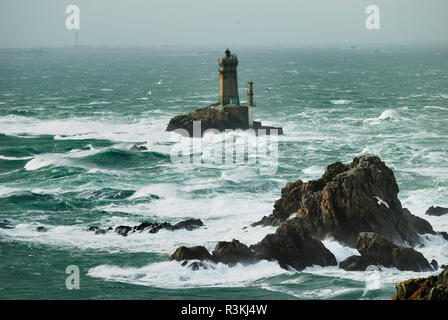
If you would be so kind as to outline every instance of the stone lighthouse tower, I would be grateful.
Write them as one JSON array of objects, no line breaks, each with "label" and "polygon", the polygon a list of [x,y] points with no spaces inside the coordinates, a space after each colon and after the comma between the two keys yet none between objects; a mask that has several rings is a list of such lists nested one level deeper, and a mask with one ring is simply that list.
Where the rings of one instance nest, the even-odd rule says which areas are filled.
[{"label": "stone lighthouse tower", "polygon": [[220,106],[235,105],[239,106],[240,102],[238,93],[237,72],[238,60],[236,55],[231,54],[230,50],[227,49],[223,58],[218,59],[219,69],[219,86],[218,103]]}]

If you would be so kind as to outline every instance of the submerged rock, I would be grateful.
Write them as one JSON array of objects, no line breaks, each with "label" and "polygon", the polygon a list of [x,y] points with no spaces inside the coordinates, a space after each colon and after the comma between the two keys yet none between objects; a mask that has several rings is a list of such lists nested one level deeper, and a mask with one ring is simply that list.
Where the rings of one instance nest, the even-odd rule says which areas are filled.
[{"label": "submerged rock", "polygon": [[433,271],[432,267],[423,255],[411,248],[400,247],[388,241],[376,233],[370,232],[364,232],[359,234],[357,242],[357,250],[360,252],[361,256],[352,256],[343,261],[339,265],[340,268],[350,271],[363,271],[370,265],[381,265],[385,267],[394,267],[403,271],[413,271],[417,272],[424,271]]},{"label": "submerged rock", "polygon": [[[283,223],[290,223],[297,219],[301,221],[302,228],[315,237],[322,240],[329,236],[342,243],[355,248],[359,232],[375,232],[392,242],[399,244],[404,242],[414,245],[421,242],[420,234],[428,233],[436,234],[429,222],[410,213],[407,209],[403,208],[397,196],[399,191],[393,171],[380,159],[374,156],[364,156],[355,158],[351,164],[347,165],[337,162],[328,166],[320,179],[304,182],[300,180],[286,184],[281,193],[281,198],[275,202],[273,212],[270,216],[266,216],[254,225],[272,225],[277,226]],[[293,214],[294,218],[288,220]]]},{"label": "submerged rock", "polygon": [[395,300],[448,300],[448,269],[446,269],[437,276],[431,276],[427,278],[410,279],[406,281],[400,282],[395,286],[396,290],[396,293],[392,299]]},{"label": "submerged rock", "polygon": [[47,232],[48,230],[48,229],[42,226],[40,226],[36,228],[36,231],[39,232]]},{"label": "submerged rock", "polygon": [[437,206],[436,207],[432,206],[425,212],[426,215],[439,216],[443,215],[448,214],[448,208],[441,207]]},{"label": "submerged rock", "polygon": [[212,269],[216,269],[211,265],[208,265],[205,263],[201,261],[195,261],[188,264],[189,265],[186,264],[183,266],[187,265],[187,266],[187,268],[189,268],[194,271],[201,270],[201,269],[206,270],[210,268]]},{"label": "submerged rock", "polygon": [[132,151],[146,151],[149,149],[146,146],[142,145],[138,146],[135,144],[129,149]]}]

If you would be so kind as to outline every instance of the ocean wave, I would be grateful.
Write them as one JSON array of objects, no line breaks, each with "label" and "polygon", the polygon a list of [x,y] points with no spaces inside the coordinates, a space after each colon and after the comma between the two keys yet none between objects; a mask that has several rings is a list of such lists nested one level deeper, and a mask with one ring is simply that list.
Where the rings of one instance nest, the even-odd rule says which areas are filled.
[{"label": "ocean wave", "polygon": [[73,149],[65,153],[48,153],[35,155],[32,159],[25,164],[24,168],[29,171],[37,170],[48,166],[61,167],[76,167],[86,169],[90,173],[95,173],[99,172],[117,174],[119,171],[110,170],[110,168],[119,168],[128,167],[134,164],[142,157],[148,160],[153,159],[166,159],[168,155],[152,151],[135,153],[127,148],[116,149],[116,146],[96,149],[90,145],[87,145],[88,149]]},{"label": "ocean wave", "polygon": [[379,124],[385,121],[399,121],[404,119],[399,115],[397,111],[391,109],[387,109],[382,112],[378,117],[374,118],[368,118],[363,120],[363,124],[375,125]]},{"label": "ocean wave", "polygon": [[331,103],[335,105],[343,105],[353,103],[353,101],[351,100],[346,100],[340,99],[342,100],[330,100]]},{"label": "ocean wave", "polygon": [[30,117],[11,115],[0,117],[1,128],[0,126],[0,132],[7,135],[18,136],[28,135],[30,136],[53,135],[55,140],[77,140],[98,139],[122,142],[130,142],[134,143],[152,141],[150,140],[161,141],[169,140],[170,134],[165,131],[169,118],[153,119],[155,118],[140,119],[139,121],[125,122],[115,119],[102,119],[88,117],[82,118],[82,117],[59,119],[39,119]]},{"label": "ocean wave", "polygon": [[334,286],[331,288],[304,289],[294,289],[278,285],[265,285],[261,288],[272,291],[286,294],[294,297],[300,299],[330,299],[340,297],[347,294],[351,293],[362,292],[362,290],[358,288],[350,288],[339,286]]},{"label": "ocean wave", "polygon": [[16,157],[6,156],[0,155],[0,160],[15,161],[21,161],[26,160],[33,159],[33,156],[20,157]]},{"label": "ocean wave", "polygon": [[174,261],[168,261],[164,262],[156,262],[140,268],[126,268],[110,265],[102,265],[89,269],[87,275],[92,277],[99,278],[109,281],[114,281],[161,288],[168,288],[172,289],[179,288],[218,287],[242,287],[254,284],[262,279],[277,276],[288,272],[280,267],[276,262],[261,261],[255,264],[246,266],[239,264],[232,267],[219,263],[203,262],[209,267],[205,270],[194,271],[186,267],[182,266],[180,262]]}]

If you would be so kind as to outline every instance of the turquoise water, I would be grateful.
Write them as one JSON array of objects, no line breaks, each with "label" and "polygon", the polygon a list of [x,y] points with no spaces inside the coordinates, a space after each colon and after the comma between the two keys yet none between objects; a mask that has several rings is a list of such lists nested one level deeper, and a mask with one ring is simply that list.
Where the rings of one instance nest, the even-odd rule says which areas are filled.
[{"label": "turquoise water", "polygon": [[[171,161],[170,152],[179,143],[174,135],[164,131],[170,117],[216,102],[218,81],[217,58],[222,56],[222,50],[67,49],[49,49],[44,52],[1,52],[0,71],[0,298],[101,299],[390,299],[394,292],[394,283],[412,277],[429,275],[386,269],[380,275],[340,270],[336,267],[310,267],[301,272],[286,271],[273,262],[263,261],[255,265],[230,267],[218,264],[214,270],[192,271],[166,259],[179,246],[205,245],[211,251],[218,241],[236,238],[247,244],[254,244],[275,229],[270,227],[242,228],[269,214],[285,182],[319,178],[327,164],[336,161],[350,162],[353,157],[366,154],[378,155],[394,170],[400,189],[399,200],[415,214],[421,216],[430,205],[448,206],[448,122],[448,48],[374,48],[233,49],[238,50],[240,98],[245,101],[247,81],[254,81],[255,99],[255,118],[269,124],[283,126],[285,135],[278,138],[278,168],[269,175],[260,175],[262,164],[198,165],[187,166]],[[207,227],[191,231],[161,231],[155,234],[133,234],[125,238],[113,233],[98,235],[84,230],[90,226],[134,225],[143,221],[174,223],[187,218],[200,218]],[[429,260],[435,258],[440,264],[448,262],[448,245],[438,237],[427,237],[425,248],[418,248]],[[81,274],[79,290],[68,290],[65,285],[67,265],[78,265]],[[340,261],[357,252],[329,239],[323,242]],[[437,231],[448,231],[448,217],[426,217]],[[208,135],[206,142],[220,144],[227,137]],[[131,151],[134,144],[147,146],[148,151]],[[39,225],[48,228],[44,234],[34,231]]]}]

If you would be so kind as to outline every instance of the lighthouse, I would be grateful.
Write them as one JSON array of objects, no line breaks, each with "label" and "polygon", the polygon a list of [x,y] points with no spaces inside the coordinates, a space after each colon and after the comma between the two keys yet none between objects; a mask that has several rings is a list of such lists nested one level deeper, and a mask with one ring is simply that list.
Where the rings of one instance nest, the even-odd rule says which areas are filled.
[{"label": "lighthouse", "polygon": [[219,83],[218,104],[221,106],[234,105],[239,106],[240,102],[238,92],[237,72],[238,60],[237,56],[231,53],[227,47],[224,57],[218,59],[219,71]]},{"label": "lighthouse", "polygon": [[256,134],[283,134],[282,127],[265,126],[259,121],[254,121],[254,111],[255,107],[254,98],[254,89],[253,82],[248,82],[247,87],[247,104],[240,104],[238,89],[237,73],[238,59],[236,55],[231,53],[228,47],[223,57],[218,59],[219,71],[219,80],[218,101],[205,108],[191,110],[187,115],[180,115],[172,118],[168,124],[167,131],[173,131],[177,129],[185,129],[191,137],[193,134],[193,123],[198,121],[203,124],[200,126],[201,134],[206,130],[211,129],[215,129],[222,131],[229,129],[243,129],[241,130],[253,129]]}]

